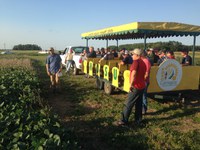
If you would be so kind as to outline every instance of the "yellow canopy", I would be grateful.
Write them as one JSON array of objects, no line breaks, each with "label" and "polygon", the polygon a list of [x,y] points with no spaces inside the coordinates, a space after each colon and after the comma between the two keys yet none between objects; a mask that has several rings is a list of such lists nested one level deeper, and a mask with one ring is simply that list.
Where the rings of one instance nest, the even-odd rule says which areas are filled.
[{"label": "yellow canopy", "polygon": [[147,39],[148,38],[165,37],[174,36],[196,36],[200,35],[200,26],[186,24],[173,22],[134,22],[132,23],[126,24],[118,26],[111,27],[99,30],[83,33],[81,35],[83,39],[107,39],[111,40],[118,39],[133,39],[144,38],[145,35]]}]

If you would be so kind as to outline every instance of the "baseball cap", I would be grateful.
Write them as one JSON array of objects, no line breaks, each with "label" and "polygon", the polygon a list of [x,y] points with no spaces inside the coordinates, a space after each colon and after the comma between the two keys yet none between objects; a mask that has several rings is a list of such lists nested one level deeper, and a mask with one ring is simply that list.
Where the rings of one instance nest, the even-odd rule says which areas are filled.
[{"label": "baseball cap", "polygon": [[54,51],[54,49],[55,48],[51,47],[50,46],[49,51]]},{"label": "baseball cap", "polygon": [[128,50],[125,50],[125,54],[129,54]]},{"label": "baseball cap", "polygon": [[132,51],[131,50],[131,54],[135,54],[141,56],[142,52],[142,50],[137,48],[135,49]]}]

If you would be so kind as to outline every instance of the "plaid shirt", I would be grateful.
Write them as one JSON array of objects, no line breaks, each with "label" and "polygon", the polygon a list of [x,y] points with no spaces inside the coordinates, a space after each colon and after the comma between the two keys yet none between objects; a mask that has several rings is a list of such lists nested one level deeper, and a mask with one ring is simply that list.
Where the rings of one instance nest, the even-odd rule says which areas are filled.
[{"label": "plaid shirt", "polygon": [[158,61],[158,65],[159,65],[167,59],[167,58],[168,57],[165,56],[161,57]]}]

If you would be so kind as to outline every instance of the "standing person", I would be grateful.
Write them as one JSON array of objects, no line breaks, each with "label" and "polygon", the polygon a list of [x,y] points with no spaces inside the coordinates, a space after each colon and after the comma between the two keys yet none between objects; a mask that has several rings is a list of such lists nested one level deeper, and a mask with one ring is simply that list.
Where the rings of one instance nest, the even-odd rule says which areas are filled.
[{"label": "standing person", "polygon": [[46,70],[49,77],[50,75],[51,85],[50,87],[53,88],[53,92],[56,92],[54,91],[58,88],[59,84],[59,74],[62,70],[62,65],[60,55],[59,55],[54,52],[54,48],[52,46],[49,50],[50,55],[47,56],[46,63]]},{"label": "standing person", "polygon": [[70,68],[73,62],[73,57],[74,53],[72,49],[70,49],[66,55],[65,59],[66,65],[66,74],[69,73]]},{"label": "standing person", "polygon": [[89,47],[89,53],[87,54],[87,58],[96,58],[96,52],[94,51],[94,47],[90,46],[92,47]]},{"label": "standing person", "polygon": [[146,51],[143,51],[141,59],[142,59],[146,66],[145,80],[146,84],[144,91],[143,98],[143,108],[144,114],[146,114],[148,107],[147,108],[148,103],[147,98],[147,93],[148,87],[150,83],[150,76],[151,64],[148,58],[147,59],[147,55]]},{"label": "standing person", "polygon": [[138,125],[141,123],[142,119],[142,99],[145,86],[145,78],[144,78],[146,71],[146,66],[142,59],[141,58],[142,50],[140,49],[135,49],[131,52],[132,54],[133,62],[130,68],[130,91],[128,94],[128,98],[123,110],[121,120],[117,122],[117,125],[127,125],[129,121],[129,117],[131,113],[133,107],[135,104],[135,124]]},{"label": "standing person", "polygon": [[188,66],[192,65],[192,60],[191,56],[189,56],[188,52],[189,54],[188,50],[181,50],[181,55],[183,56],[181,64],[183,65],[181,66]]}]

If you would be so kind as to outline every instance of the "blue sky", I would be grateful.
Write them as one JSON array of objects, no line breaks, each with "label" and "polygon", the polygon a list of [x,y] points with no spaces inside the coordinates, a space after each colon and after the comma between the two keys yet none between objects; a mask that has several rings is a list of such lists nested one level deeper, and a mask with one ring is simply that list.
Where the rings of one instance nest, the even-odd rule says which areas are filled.
[{"label": "blue sky", "polygon": [[[13,48],[14,45],[21,44],[36,44],[40,46],[44,49],[47,49],[52,46],[57,50],[61,50],[70,45],[85,45],[86,41],[81,39],[81,33],[100,29],[113,26],[125,24],[133,22],[163,21],[170,22],[177,22],[198,25],[200,26],[200,0],[168,0],[164,1],[160,0],[142,0],[138,1],[130,0],[103,0],[99,1],[95,0],[0,0],[0,49],[5,47],[9,49]],[[147,39],[147,42],[166,41],[173,40],[192,45],[193,43],[193,38],[189,37],[184,38],[180,37],[176,38]],[[105,47],[106,43],[105,41],[90,40],[88,45],[98,47]],[[121,40],[118,44],[143,42],[143,40]],[[200,45],[200,39],[198,36],[195,44]],[[109,45],[117,44],[110,40]]]}]

